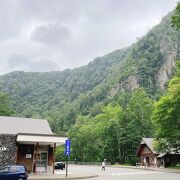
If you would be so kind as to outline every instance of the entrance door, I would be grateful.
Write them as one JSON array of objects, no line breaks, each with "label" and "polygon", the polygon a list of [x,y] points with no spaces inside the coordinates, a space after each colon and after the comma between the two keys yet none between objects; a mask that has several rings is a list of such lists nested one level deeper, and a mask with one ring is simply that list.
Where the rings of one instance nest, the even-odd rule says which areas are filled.
[{"label": "entrance door", "polygon": [[[37,161],[36,172],[39,173],[46,173],[47,171],[47,167],[48,157],[48,153],[46,152],[38,152]],[[35,152],[35,156],[36,158],[36,154]],[[34,161],[35,163],[35,160]],[[34,170],[35,172],[35,169]]]},{"label": "entrance door", "polygon": [[[46,146],[39,146],[37,157],[36,170],[37,173],[46,173],[47,171],[48,156],[48,152]],[[34,154],[34,173],[35,171],[35,167],[36,155],[36,151]]]},{"label": "entrance door", "polygon": [[149,168],[150,164],[149,157],[146,157],[146,163]]},{"label": "entrance door", "polygon": [[47,166],[47,159],[48,161],[47,156],[48,158],[47,152],[41,152],[40,155],[40,159],[38,163],[39,165],[43,166]]}]

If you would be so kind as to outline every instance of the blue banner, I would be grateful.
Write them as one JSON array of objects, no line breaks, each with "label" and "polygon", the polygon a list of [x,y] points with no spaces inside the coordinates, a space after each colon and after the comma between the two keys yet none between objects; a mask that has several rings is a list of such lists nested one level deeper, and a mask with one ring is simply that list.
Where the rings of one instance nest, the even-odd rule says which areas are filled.
[{"label": "blue banner", "polygon": [[65,145],[65,155],[68,156],[70,155],[70,149],[71,141],[70,140],[66,140]]}]

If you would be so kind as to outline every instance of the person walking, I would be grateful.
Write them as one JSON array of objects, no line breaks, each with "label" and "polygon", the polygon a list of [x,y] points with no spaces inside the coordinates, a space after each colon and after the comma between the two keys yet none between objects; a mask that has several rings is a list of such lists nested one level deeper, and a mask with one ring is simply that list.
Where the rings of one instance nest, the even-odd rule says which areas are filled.
[{"label": "person walking", "polygon": [[105,172],[105,162],[103,160],[102,165],[102,172],[104,170]]}]

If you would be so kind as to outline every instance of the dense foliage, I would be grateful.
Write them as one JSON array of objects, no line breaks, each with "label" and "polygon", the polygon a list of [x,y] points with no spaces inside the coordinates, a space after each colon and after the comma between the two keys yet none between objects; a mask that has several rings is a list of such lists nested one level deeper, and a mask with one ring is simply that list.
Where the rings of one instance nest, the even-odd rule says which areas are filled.
[{"label": "dense foliage", "polygon": [[[39,118],[44,118],[48,119],[52,127],[53,131],[60,133],[63,131],[67,131],[68,127],[74,123],[77,115],[80,109],[84,109],[84,111],[96,101],[101,101],[105,96],[106,87],[102,86],[101,84],[106,78],[108,73],[111,73],[111,69],[112,65],[118,64],[121,59],[121,56],[125,56],[128,50],[124,49],[125,50],[119,50],[102,58],[97,58],[86,66],[72,70],[66,70],[62,72],[37,73],[13,72],[0,77],[0,89],[8,94],[12,98],[13,102],[13,106],[16,112],[17,116],[21,116]],[[117,59],[114,57],[120,57]],[[93,96],[93,102],[91,101]],[[95,89],[91,92],[94,87]]]},{"label": "dense foliage", "polygon": [[176,27],[178,30],[180,27],[180,3],[179,1],[175,10],[175,13],[172,17],[172,26]]},{"label": "dense foliage", "polygon": [[177,64],[177,69],[175,77],[169,82],[168,90],[166,94],[160,98],[160,100],[156,103],[155,104],[155,109],[153,115],[153,119],[154,125],[156,129],[156,137],[158,141],[157,147],[156,148],[160,151],[170,152],[175,151],[175,152],[180,150],[180,99],[180,61],[178,61]]},{"label": "dense foliage", "polygon": [[135,158],[137,147],[142,137],[148,137],[152,135],[152,127],[150,119],[153,104],[151,100],[142,88],[141,88],[133,92],[128,104],[124,108],[120,106],[121,102],[114,104],[108,104],[107,106],[103,106],[100,113],[94,117],[84,116],[79,116],[75,124],[71,129],[69,135],[72,141],[72,152],[73,150],[72,158],[77,159],[80,161],[102,161],[105,157],[110,163],[121,162],[121,163],[128,162],[134,162]]},{"label": "dense foliage", "polygon": [[[168,89],[166,94],[160,98],[162,99],[155,103],[155,109],[153,113],[152,119],[155,127],[156,133],[156,139],[155,146],[158,151],[163,152],[167,152],[176,153],[180,151],[180,140],[179,142],[180,136],[180,61],[177,61],[176,66],[176,72],[175,76],[169,83]],[[172,26],[176,28],[177,30],[180,29],[180,2],[178,2],[174,13],[171,20]]]},{"label": "dense foliage", "polygon": [[13,114],[14,113],[11,107],[10,102],[10,101],[7,95],[1,92],[0,93],[0,116],[9,116]]}]

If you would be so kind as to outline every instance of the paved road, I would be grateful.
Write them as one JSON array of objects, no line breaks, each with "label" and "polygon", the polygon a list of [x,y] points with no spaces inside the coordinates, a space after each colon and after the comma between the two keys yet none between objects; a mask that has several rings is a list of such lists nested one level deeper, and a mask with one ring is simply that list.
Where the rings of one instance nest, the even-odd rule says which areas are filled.
[{"label": "paved road", "polygon": [[[101,167],[99,166],[95,166],[77,165],[69,165],[69,174],[87,174],[85,173],[92,174],[97,174],[100,176],[96,178],[92,178],[95,180],[180,180],[180,174],[170,173],[161,172],[146,170],[134,169],[124,168],[106,167],[106,171],[101,171]],[[65,170],[59,170],[55,173],[60,174],[65,174]]]}]

